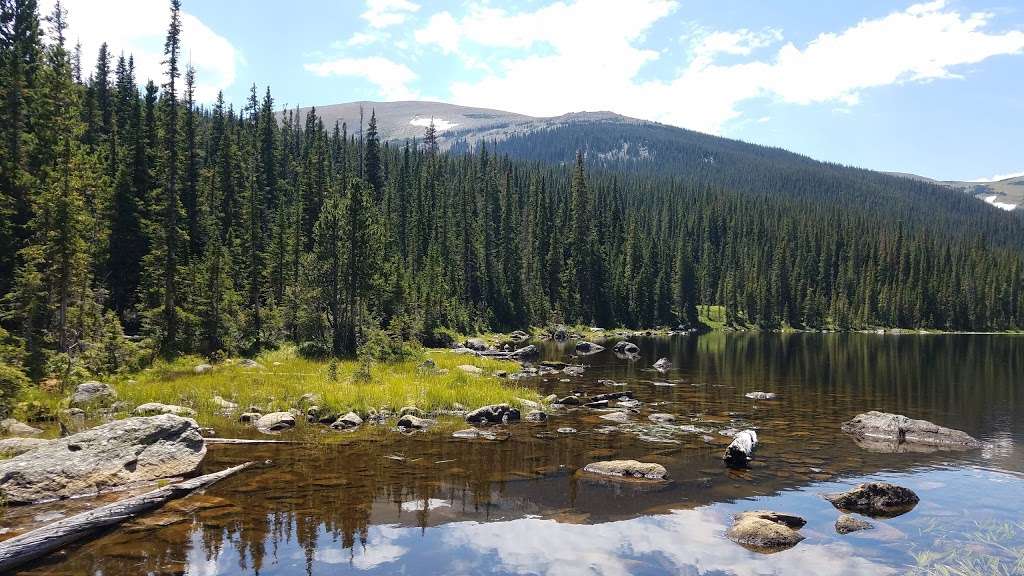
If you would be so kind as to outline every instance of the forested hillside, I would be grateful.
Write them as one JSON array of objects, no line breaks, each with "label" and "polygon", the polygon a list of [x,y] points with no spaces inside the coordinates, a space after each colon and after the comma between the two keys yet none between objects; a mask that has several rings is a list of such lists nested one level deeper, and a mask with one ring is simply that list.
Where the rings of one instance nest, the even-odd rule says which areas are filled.
[{"label": "forested hillside", "polygon": [[3,360],[35,377],[81,369],[95,373],[114,372],[156,354],[248,354],[286,342],[310,343],[343,356],[375,334],[442,344],[452,332],[515,328],[554,322],[639,326],[696,324],[698,305],[725,304],[729,324],[765,328],[853,328],[885,326],[994,330],[1024,326],[1024,278],[1021,220],[948,190],[936,200],[930,188],[909,199],[873,181],[879,176],[837,167],[842,179],[794,166],[767,178],[772,152],[736,163],[733,176],[712,183],[679,170],[722,163],[722,156],[662,167],[657,150],[650,170],[584,162],[582,153],[566,164],[508,159],[516,140],[461,155],[441,152],[430,127],[420,142],[386,143],[379,140],[372,109],[366,126],[324,125],[315,113],[277,112],[269,89],[256,89],[238,108],[220,98],[211,107],[194,101],[194,72],[180,64],[177,0],[166,41],[166,73],[163,79],[136,78],[131,55],[83,55],[65,45],[63,13],[40,22],[34,0],[0,1],[0,89],[2,93],[0,276]]}]

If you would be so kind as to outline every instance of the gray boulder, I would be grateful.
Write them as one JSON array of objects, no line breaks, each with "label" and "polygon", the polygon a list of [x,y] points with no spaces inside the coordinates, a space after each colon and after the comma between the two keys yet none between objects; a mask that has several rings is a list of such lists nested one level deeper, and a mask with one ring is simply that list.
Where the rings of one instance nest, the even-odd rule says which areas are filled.
[{"label": "gray boulder", "polygon": [[543,422],[547,421],[548,417],[546,413],[540,410],[531,410],[525,415],[525,420],[529,422]]},{"label": "gray boulder", "polygon": [[0,457],[6,458],[19,455],[47,444],[51,441],[50,440],[37,438],[13,437],[11,438],[0,439]]},{"label": "gray boulder", "polygon": [[835,524],[835,529],[837,533],[845,535],[854,532],[874,528],[873,524],[848,514],[842,514],[837,520]]},{"label": "gray boulder", "polygon": [[667,476],[667,471],[661,464],[641,462],[634,460],[613,460],[596,462],[586,465],[583,470],[588,473],[611,477],[617,477],[627,479],[658,480],[664,480]]},{"label": "gray boulder", "polygon": [[0,421],[0,433],[9,435],[22,437],[29,436],[36,436],[42,433],[42,430],[21,422],[12,418],[8,418]]},{"label": "gray boulder", "polygon": [[0,461],[0,493],[10,503],[25,503],[91,494],[136,483],[187,474],[197,469],[206,453],[206,446],[195,420],[167,414],[152,417],[136,417],[119,420],[67,437],[54,440],[6,461]]},{"label": "gray boulder", "polygon": [[606,420],[619,423],[626,423],[630,421],[629,415],[624,412],[618,411],[602,415],[600,418]]},{"label": "gray boulder", "polygon": [[481,375],[485,372],[483,369],[474,365],[470,365],[466,364],[457,366],[458,369],[468,374],[475,375]]},{"label": "gray boulder", "polygon": [[349,429],[357,427],[363,423],[362,417],[353,412],[349,412],[338,419],[330,426],[335,429]]},{"label": "gray boulder", "polygon": [[925,451],[929,449],[940,450],[967,450],[981,447],[982,443],[964,432],[940,426],[924,420],[915,420],[902,415],[873,411],[859,415],[841,425],[841,430],[855,437],[863,447],[871,450],[885,452],[919,451],[914,448],[919,447]]},{"label": "gray boulder", "polygon": [[258,430],[265,433],[270,432],[276,432],[293,428],[296,424],[295,416],[290,412],[273,412],[261,416],[256,420],[255,425]]},{"label": "gray boulder", "polygon": [[164,414],[172,414],[185,417],[195,417],[195,412],[193,409],[176,405],[165,404],[154,402],[139,405],[134,411],[135,416],[150,416]]},{"label": "gray boulder", "polygon": [[723,459],[728,467],[739,468],[747,467],[758,444],[758,440],[756,432],[752,430],[744,430],[737,433],[723,455]]},{"label": "gray boulder", "polygon": [[511,353],[511,356],[517,358],[534,358],[540,355],[540,351],[538,347],[532,344],[517,349]]},{"label": "gray boulder", "polygon": [[112,387],[107,384],[96,381],[88,381],[78,385],[71,399],[71,405],[77,407],[93,405],[107,405],[113,402],[117,397],[117,393]]},{"label": "gray boulder", "polygon": [[613,347],[613,351],[620,354],[634,355],[639,353],[639,347],[633,343],[626,341],[618,341]]},{"label": "gray boulder", "polygon": [[798,516],[768,511],[750,511],[734,515],[734,524],[727,532],[727,537],[739,544],[755,551],[768,553],[783,550],[794,546],[805,538],[796,531],[806,524],[805,520]]},{"label": "gray boulder", "polygon": [[197,365],[193,368],[193,372],[198,375],[207,373],[213,370],[213,365],[206,363],[202,363]]},{"label": "gray boulder", "polygon": [[672,368],[672,363],[666,358],[661,358],[654,363],[653,367],[660,372],[665,372]]},{"label": "gray boulder", "polygon": [[482,423],[501,424],[520,420],[521,415],[519,410],[507,404],[494,404],[496,405],[483,406],[468,413],[465,418],[467,422],[474,423]]},{"label": "gray boulder", "polygon": [[422,430],[428,428],[432,423],[432,421],[408,414],[399,418],[396,427],[413,430]]},{"label": "gray boulder", "polygon": [[470,338],[465,341],[464,347],[470,349],[474,351],[483,351],[487,350],[487,344],[483,339],[479,338]]},{"label": "gray boulder", "polygon": [[237,363],[240,367],[249,369],[258,368],[262,368],[262,365],[252,359],[242,359]]},{"label": "gray boulder", "polygon": [[596,353],[604,350],[604,347],[594,343],[586,341],[581,341],[576,344],[575,349],[578,354],[587,355]]},{"label": "gray boulder", "polygon": [[238,409],[238,404],[227,400],[216,394],[212,399],[212,403],[218,407],[222,412],[229,413],[237,409]]},{"label": "gray boulder", "polygon": [[899,516],[913,509],[919,501],[918,496],[910,489],[889,483],[883,482],[861,483],[847,492],[826,494],[823,497],[839,510],[859,513],[867,516],[889,518]]}]

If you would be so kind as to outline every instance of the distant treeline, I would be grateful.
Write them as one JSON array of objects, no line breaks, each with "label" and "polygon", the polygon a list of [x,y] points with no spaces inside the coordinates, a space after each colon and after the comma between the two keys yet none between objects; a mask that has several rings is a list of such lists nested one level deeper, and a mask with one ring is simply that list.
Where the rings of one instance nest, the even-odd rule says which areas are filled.
[{"label": "distant treeline", "polygon": [[371,109],[364,126],[325,126],[315,113],[276,112],[269,89],[260,97],[255,87],[240,110],[218,98],[211,108],[194,102],[194,71],[179,68],[179,1],[173,0],[162,84],[138,84],[131,55],[112,56],[104,44],[94,65],[85,66],[63,36],[64,16],[59,10],[41,23],[34,0],[0,0],[0,191],[0,292],[4,296],[0,355],[36,377],[78,365],[94,373],[121,370],[139,348],[164,355],[250,353],[285,342],[311,343],[335,354],[350,354],[374,334],[441,344],[453,333],[563,322],[612,326],[697,325],[700,304],[725,304],[727,322],[767,329],[888,326],[986,330],[1024,326],[1024,294],[1020,226],[991,218],[988,208],[949,210],[955,195],[916,205],[911,216],[895,193],[871,194],[868,188],[816,190],[819,183],[839,180],[796,178],[733,188],[691,179],[662,165],[656,170],[614,170],[578,155],[566,165],[509,159],[482,146],[471,154],[440,153],[432,126],[420,142],[381,143]]}]

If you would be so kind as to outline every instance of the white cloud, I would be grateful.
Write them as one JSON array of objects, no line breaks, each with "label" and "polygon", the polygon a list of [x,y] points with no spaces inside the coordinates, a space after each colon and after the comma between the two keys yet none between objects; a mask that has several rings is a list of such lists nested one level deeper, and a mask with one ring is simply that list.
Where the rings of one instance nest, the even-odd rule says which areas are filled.
[{"label": "white cloud", "polygon": [[[137,79],[141,84],[150,78],[159,85],[164,81],[163,46],[169,20],[169,4],[163,0],[107,0],[102,9],[98,9],[94,0],[63,0],[62,4],[68,13],[69,27],[65,34],[70,48],[78,41],[82,46],[83,76],[88,76],[94,69],[96,56],[101,44],[106,41],[115,60],[121,53],[134,55]],[[242,61],[242,56],[228,40],[211,29],[196,17],[183,10],[181,14],[182,30],[182,43],[181,58],[183,64],[191,63],[196,69],[196,99],[205,102],[213,102],[218,91],[231,86],[236,76],[236,65]],[[47,14],[53,10],[53,0],[44,0],[40,5],[40,13]]]},{"label": "white cloud", "polygon": [[381,36],[372,33],[364,32],[355,32],[344,44],[344,46],[351,47],[370,45],[380,40]]},{"label": "white cloud", "polygon": [[371,27],[379,29],[394,26],[404,23],[411,13],[415,13],[420,9],[419,5],[408,0],[366,0],[367,10],[361,14],[362,18],[368,22]]},{"label": "white cloud", "polygon": [[409,84],[417,79],[417,75],[409,68],[403,64],[397,63],[386,58],[374,56],[363,58],[340,58],[314,63],[308,63],[303,66],[306,70],[320,76],[341,76],[360,77],[365,79],[376,86],[381,97],[387,100],[402,100],[415,99],[419,93],[409,88]]},{"label": "white cloud", "polygon": [[[480,80],[454,82],[449,88],[455,103],[492,107],[545,116],[580,110],[608,110],[715,133],[740,115],[739,105],[755,98],[767,98],[798,105],[829,103],[846,108],[857,105],[864,91],[880,86],[957,77],[956,67],[980,62],[995,55],[1024,53],[1024,30],[990,33],[986,29],[994,15],[980,12],[963,15],[947,7],[944,0],[915,5],[883,17],[863,21],[839,33],[823,33],[802,48],[789,41],[770,58],[755,58],[752,54],[782,40],[779,31],[753,32],[747,29],[706,33],[693,47],[690,63],[667,80],[639,80],[641,67],[659,58],[659,52],[638,46],[648,29],[677,8],[672,0],[637,0],[631,3],[608,0],[578,0],[568,3],[560,1],[531,11],[511,12],[495,8],[472,8],[461,18],[444,11],[433,15],[414,35],[419,44],[438,47],[444,54],[457,54],[465,66],[477,66],[481,60],[491,60]],[[720,55],[747,58],[739,62],[718,63]],[[527,51],[522,55],[507,57],[508,48]],[[503,49],[487,59],[488,49]]]},{"label": "white cloud", "polygon": [[1024,176],[1024,171],[1020,171],[1022,172],[1017,172],[1005,174],[990,176],[992,177],[983,177],[972,180],[970,182],[987,183],[998,182],[1004,180],[1012,178],[1016,178]]}]

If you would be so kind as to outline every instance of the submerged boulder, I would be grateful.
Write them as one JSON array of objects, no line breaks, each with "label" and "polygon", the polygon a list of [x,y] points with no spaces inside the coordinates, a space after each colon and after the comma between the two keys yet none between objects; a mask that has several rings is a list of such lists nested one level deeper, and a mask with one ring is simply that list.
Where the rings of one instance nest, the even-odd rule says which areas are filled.
[{"label": "submerged boulder", "polygon": [[290,412],[273,412],[260,416],[255,422],[256,428],[260,431],[265,433],[270,432],[276,432],[293,428],[296,424],[295,416]]},{"label": "submerged boulder", "polygon": [[582,471],[603,476],[616,477],[627,479],[656,480],[666,480],[667,472],[663,465],[655,463],[640,462],[635,460],[613,460],[611,461],[602,461],[591,463],[585,466]]},{"label": "submerged boulder", "polygon": [[842,431],[853,435],[865,449],[887,452],[915,451],[915,446],[925,449],[936,449],[962,450],[980,448],[983,444],[963,431],[943,427],[927,421],[911,419],[903,415],[874,411],[858,415],[849,421],[843,423],[841,427]]},{"label": "submerged boulder", "polygon": [[869,516],[889,518],[899,516],[913,509],[919,501],[918,497],[911,489],[885,482],[872,482],[860,484],[847,492],[825,494],[824,498],[840,511],[855,512]]},{"label": "submerged boulder", "polygon": [[474,423],[486,423],[497,424],[506,423],[519,420],[521,416],[520,411],[507,404],[495,404],[481,407],[468,413],[465,418],[467,422]]},{"label": "submerged boulder", "polygon": [[91,405],[106,405],[112,403],[117,397],[117,393],[112,387],[107,384],[96,381],[88,381],[78,385],[71,399],[71,405],[77,407]]},{"label": "submerged boulder", "polygon": [[187,474],[197,469],[206,453],[206,446],[198,426],[194,420],[169,414],[149,417],[135,417],[115,421],[63,438],[54,440],[6,461],[0,461],[0,493],[9,503],[24,503],[86,495],[139,482]]},{"label": "submerged boulder", "polygon": [[855,517],[849,514],[843,514],[835,521],[835,529],[837,533],[846,535],[853,532],[875,528],[872,524],[864,520]]},{"label": "submerged boulder", "polygon": [[727,536],[733,541],[754,551],[768,553],[780,551],[794,546],[805,538],[797,531],[807,523],[804,519],[796,515],[767,511],[748,511],[734,515],[734,523],[727,532]]},{"label": "submerged boulder", "polygon": [[748,466],[758,443],[757,433],[752,430],[743,430],[736,434],[723,455],[723,459],[727,466],[736,468],[740,468]]}]

